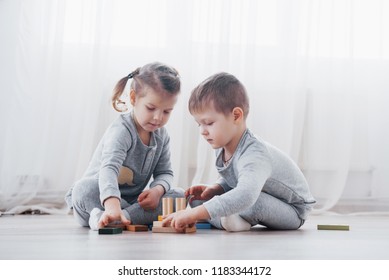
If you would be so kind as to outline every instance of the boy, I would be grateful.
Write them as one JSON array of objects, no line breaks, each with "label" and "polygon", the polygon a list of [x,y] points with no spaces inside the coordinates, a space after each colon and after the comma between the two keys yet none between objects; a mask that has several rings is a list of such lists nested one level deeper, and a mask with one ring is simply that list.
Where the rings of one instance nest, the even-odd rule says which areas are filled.
[{"label": "boy", "polygon": [[302,173],[294,162],[285,154],[273,146],[259,138],[255,137],[246,126],[246,119],[249,112],[249,103],[247,94],[244,87],[237,78],[227,73],[218,73],[208,78],[193,90],[189,102],[189,110],[199,126],[202,135],[205,139],[216,151],[216,167],[220,176],[216,183],[210,186],[196,185],[189,188],[185,193],[187,197],[192,196],[190,200],[192,208],[174,213],[165,217],[164,224],[170,224],[178,231],[182,231],[186,226],[194,224],[198,219],[206,219],[217,228],[229,231],[245,231],[258,224],[273,229],[287,230],[300,228],[310,212],[315,201],[310,193],[308,185]]}]

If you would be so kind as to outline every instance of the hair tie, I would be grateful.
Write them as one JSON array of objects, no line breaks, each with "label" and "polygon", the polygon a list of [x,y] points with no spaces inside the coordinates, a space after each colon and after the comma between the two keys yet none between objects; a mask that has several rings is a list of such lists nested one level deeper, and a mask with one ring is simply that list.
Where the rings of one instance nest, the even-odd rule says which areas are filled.
[{"label": "hair tie", "polygon": [[130,79],[134,77],[135,75],[139,74],[139,72],[140,68],[138,68],[132,72],[126,76],[128,77],[126,78]]},{"label": "hair tie", "polygon": [[174,71],[175,76],[179,78],[180,78],[180,75],[178,71],[174,68],[172,68]]}]

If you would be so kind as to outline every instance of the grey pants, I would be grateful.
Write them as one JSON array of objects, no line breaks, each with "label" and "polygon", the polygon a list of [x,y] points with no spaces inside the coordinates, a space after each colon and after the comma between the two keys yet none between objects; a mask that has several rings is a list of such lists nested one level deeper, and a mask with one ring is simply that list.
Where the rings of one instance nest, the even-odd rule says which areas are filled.
[{"label": "grey pants", "polygon": [[[270,229],[281,230],[294,230],[300,228],[304,224],[304,220],[300,218],[295,207],[281,200],[266,193],[262,192],[261,193],[256,202],[253,206],[239,214],[241,218],[242,218],[252,225],[262,225]],[[220,218],[208,220],[212,225],[220,229],[224,229],[221,225]],[[203,201],[194,201],[190,204],[193,208],[205,202]],[[303,210],[299,209],[299,211],[305,211]]]},{"label": "grey pants", "polygon": [[[65,200],[70,208],[73,208],[73,214],[81,226],[89,226],[89,216],[92,209],[97,208],[104,210],[104,208],[101,204],[99,196],[99,190],[98,181],[95,179],[84,179],[75,183],[74,187],[69,190],[65,197]],[[160,201],[156,209],[152,210],[144,210],[137,202],[137,197],[121,197],[121,207],[126,217],[130,219],[132,224],[141,224],[146,225],[151,224],[158,219],[158,215],[162,215],[162,201]],[[184,191],[181,189],[172,189],[165,193],[163,197],[184,197]]]}]

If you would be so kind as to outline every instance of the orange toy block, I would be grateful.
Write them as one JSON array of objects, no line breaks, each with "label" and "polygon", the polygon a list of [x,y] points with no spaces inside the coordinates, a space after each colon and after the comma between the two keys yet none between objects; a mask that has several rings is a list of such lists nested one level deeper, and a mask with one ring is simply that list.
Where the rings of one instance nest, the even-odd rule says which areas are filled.
[{"label": "orange toy block", "polygon": [[137,232],[144,231],[148,231],[148,226],[146,225],[129,225],[125,228],[129,231]]}]

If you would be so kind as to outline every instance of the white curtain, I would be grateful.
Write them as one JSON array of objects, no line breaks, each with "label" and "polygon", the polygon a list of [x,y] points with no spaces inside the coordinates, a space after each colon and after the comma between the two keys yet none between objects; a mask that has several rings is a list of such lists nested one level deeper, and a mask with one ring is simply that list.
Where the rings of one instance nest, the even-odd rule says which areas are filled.
[{"label": "white curtain", "polygon": [[[137,67],[153,61],[162,61],[178,69],[182,77],[182,93],[168,126],[172,143],[172,161],[175,174],[175,186],[185,188],[194,183],[211,183],[216,177],[213,151],[201,138],[187,108],[187,102],[191,89],[211,74],[222,70],[234,74],[246,85],[252,103],[248,124],[254,133],[288,153],[301,167],[318,202],[316,208],[318,212],[336,209],[342,201],[367,201],[382,206],[379,210],[389,211],[389,111],[386,107],[389,102],[389,2],[382,0],[314,0],[310,1],[226,0],[153,0],[143,1],[121,0],[0,0],[0,211],[22,212],[26,208],[54,212],[64,207],[63,196],[72,183],[82,175],[103,132],[117,115],[110,105],[109,99],[115,83]],[[362,206],[354,212],[364,211]]]}]

